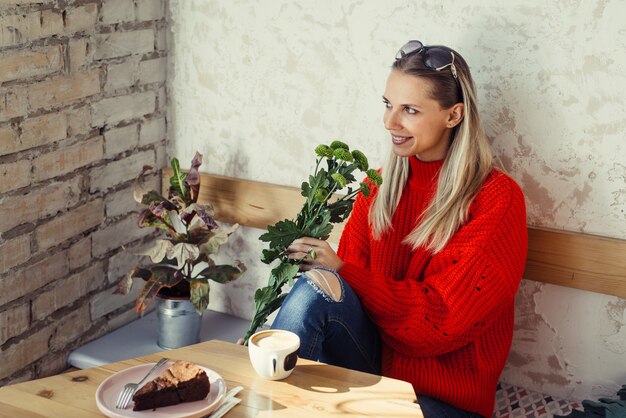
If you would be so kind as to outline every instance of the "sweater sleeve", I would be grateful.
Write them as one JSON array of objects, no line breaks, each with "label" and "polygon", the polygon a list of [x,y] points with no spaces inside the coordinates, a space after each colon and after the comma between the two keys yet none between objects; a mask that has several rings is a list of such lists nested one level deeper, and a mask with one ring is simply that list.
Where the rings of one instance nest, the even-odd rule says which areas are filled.
[{"label": "sweater sleeve", "polygon": [[512,303],[523,273],[527,249],[527,236],[524,197],[518,185],[501,173],[498,181],[494,181],[484,187],[471,205],[469,221],[457,231],[443,250],[433,256],[417,277],[392,278],[373,273],[363,266],[353,262],[345,262],[340,272],[360,297],[365,308],[379,328],[382,337],[389,346],[407,356],[432,356],[454,351],[475,339],[492,323],[500,311]]}]

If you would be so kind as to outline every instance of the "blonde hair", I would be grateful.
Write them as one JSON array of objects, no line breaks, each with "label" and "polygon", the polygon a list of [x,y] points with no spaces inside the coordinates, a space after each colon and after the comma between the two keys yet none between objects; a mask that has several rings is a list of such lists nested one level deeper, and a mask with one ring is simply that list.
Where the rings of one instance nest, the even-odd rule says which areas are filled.
[{"label": "blonde hair", "polygon": [[[477,106],[475,87],[465,60],[454,50],[454,63],[459,83],[453,78],[449,67],[440,71],[433,70],[425,66],[420,53],[411,54],[393,63],[393,71],[399,71],[428,79],[432,87],[430,92],[431,98],[439,102],[440,106],[446,109],[461,101],[464,105],[464,115],[462,120],[454,129],[449,147],[440,174],[434,198],[416,221],[417,226],[405,237],[404,242],[416,249],[422,246],[435,253],[443,249],[452,236],[467,220],[470,204],[493,168],[493,157],[489,144],[482,128]],[[398,157],[390,150],[389,156],[383,168],[383,182],[375,198],[369,214],[369,218],[374,238],[379,239],[392,228],[392,218],[402,196],[409,174],[409,160],[405,157]]]}]

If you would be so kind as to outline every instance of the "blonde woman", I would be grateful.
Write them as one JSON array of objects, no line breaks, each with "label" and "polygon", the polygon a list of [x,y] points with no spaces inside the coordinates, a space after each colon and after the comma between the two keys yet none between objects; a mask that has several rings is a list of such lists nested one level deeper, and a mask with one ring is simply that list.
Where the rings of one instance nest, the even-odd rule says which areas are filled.
[{"label": "blonde woman", "polygon": [[302,338],[301,356],[363,371],[381,374],[411,382],[425,417],[490,417],[493,413],[496,385],[509,353],[513,330],[514,298],[523,273],[527,249],[527,235],[524,197],[518,185],[508,176],[493,166],[490,148],[482,129],[477,107],[475,89],[467,63],[455,50],[442,46],[424,46],[420,41],[409,41],[398,53],[387,81],[383,98],[385,127],[389,131],[390,155],[382,171],[383,183],[379,188],[372,184],[370,198],[359,197],[344,230],[337,253],[325,242],[310,238],[297,239],[289,248],[291,258],[301,259],[314,250],[316,258],[307,257],[301,266],[307,279],[296,282],[272,326],[292,330]]}]

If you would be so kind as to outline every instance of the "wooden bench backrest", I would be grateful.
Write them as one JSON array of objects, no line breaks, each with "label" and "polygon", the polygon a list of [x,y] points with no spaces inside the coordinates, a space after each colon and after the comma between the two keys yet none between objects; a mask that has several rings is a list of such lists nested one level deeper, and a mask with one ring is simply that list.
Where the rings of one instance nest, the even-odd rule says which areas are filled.
[{"label": "wooden bench backrest", "polygon": [[[536,281],[548,283],[626,298],[626,240],[534,227],[529,227],[529,249],[524,278]],[[298,188],[201,173],[200,202],[209,203],[214,207],[218,221],[263,229],[279,220],[294,218],[301,208],[304,199]],[[335,225],[330,242],[338,242],[343,226]],[[166,168],[163,172],[163,183],[165,189],[168,185],[172,170]]]}]

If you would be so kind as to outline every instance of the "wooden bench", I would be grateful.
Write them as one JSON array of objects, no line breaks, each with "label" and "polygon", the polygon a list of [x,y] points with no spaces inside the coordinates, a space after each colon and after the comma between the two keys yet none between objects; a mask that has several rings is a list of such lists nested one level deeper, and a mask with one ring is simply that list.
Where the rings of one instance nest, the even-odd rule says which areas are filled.
[{"label": "wooden bench", "polygon": [[[626,298],[626,240],[529,226],[529,248],[524,277],[526,279]],[[301,208],[304,199],[301,195],[299,188],[201,173],[200,202],[209,202],[214,206],[217,221],[264,229],[280,220],[294,218]],[[335,225],[330,242],[338,242],[343,226]],[[168,186],[171,170],[167,169],[163,171],[163,184]]]}]

